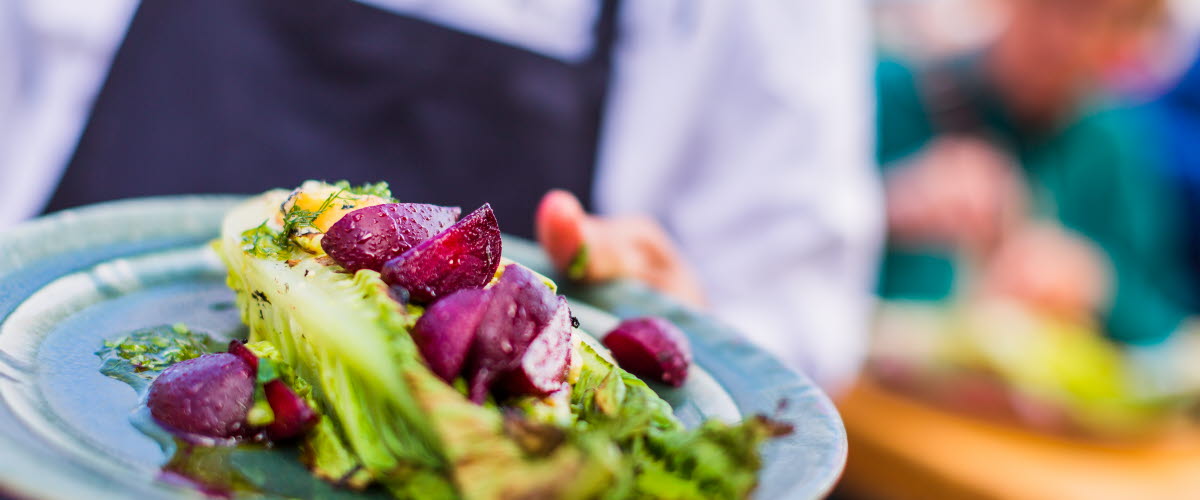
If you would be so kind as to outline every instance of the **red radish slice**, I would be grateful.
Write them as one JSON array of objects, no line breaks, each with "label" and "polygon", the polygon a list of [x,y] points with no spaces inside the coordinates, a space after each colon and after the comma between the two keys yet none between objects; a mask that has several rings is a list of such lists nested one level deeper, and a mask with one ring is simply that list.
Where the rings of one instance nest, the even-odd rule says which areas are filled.
[{"label": "red radish slice", "polygon": [[412,332],[413,338],[426,362],[434,373],[449,383],[459,375],[475,337],[476,332],[490,297],[489,291],[481,289],[467,289],[458,291],[439,300],[429,307],[417,322]]},{"label": "red radish slice", "polygon": [[625,320],[603,338],[603,343],[610,351],[621,367],[638,376],[649,378],[677,387],[682,386],[687,377],[689,366],[692,360],[690,346],[686,337],[675,325],[660,317],[646,317]]},{"label": "red radish slice", "polygon": [[486,204],[442,232],[384,264],[382,270],[383,280],[389,284],[407,289],[413,302],[428,303],[461,289],[481,288],[491,280],[499,265],[502,247],[501,234],[494,214],[490,205]]},{"label": "red radish slice", "polygon": [[172,365],[162,372],[151,385],[148,395],[147,404],[154,419],[172,432],[183,433],[185,438],[193,436],[226,439],[242,436],[246,432],[245,419],[253,402],[254,384],[254,370],[238,355],[226,353],[208,354]]},{"label": "red radish slice", "polygon": [[352,211],[332,225],[321,240],[321,248],[345,269],[353,273],[361,269],[380,270],[387,261],[396,257],[443,231],[455,222],[461,212],[460,208],[412,203],[393,203],[367,207]]}]

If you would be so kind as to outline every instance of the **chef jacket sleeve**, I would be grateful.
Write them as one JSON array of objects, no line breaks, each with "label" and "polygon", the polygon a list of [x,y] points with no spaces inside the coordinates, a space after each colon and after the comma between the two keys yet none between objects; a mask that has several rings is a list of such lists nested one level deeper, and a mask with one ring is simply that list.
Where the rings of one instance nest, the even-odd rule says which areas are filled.
[{"label": "chef jacket sleeve", "polygon": [[794,368],[805,372],[829,390],[838,390],[853,378],[865,354],[877,256],[882,236],[881,192],[872,158],[872,121],[871,58],[865,3],[845,0],[752,0],[736,2],[698,1],[677,3],[627,2],[603,137],[595,198],[603,213],[649,213],[661,220],[698,270],[717,316]]}]

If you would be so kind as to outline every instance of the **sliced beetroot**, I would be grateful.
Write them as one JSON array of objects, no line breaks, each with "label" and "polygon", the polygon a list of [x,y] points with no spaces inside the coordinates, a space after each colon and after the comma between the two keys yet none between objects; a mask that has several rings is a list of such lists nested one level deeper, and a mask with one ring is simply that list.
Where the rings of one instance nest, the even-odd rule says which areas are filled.
[{"label": "sliced beetroot", "polygon": [[570,366],[572,351],[571,346],[572,324],[570,311],[565,297],[558,297],[558,305],[551,319],[529,345],[516,368],[505,376],[505,387],[511,392],[518,394],[529,394],[545,396],[561,389],[566,380]]},{"label": "sliced beetroot", "polygon": [[603,342],[620,366],[635,375],[656,380],[677,387],[682,386],[687,376],[689,366],[692,360],[689,342],[683,332],[670,322],[660,317],[644,317],[625,320],[603,338]]},{"label": "sliced beetroot", "polygon": [[411,203],[393,203],[367,207],[352,211],[332,225],[321,240],[321,248],[340,265],[348,271],[355,272],[361,269],[380,270],[385,262],[400,255],[448,228],[457,220],[461,210],[457,207],[449,207]]},{"label": "sliced beetroot", "polygon": [[404,287],[414,302],[428,303],[461,289],[481,288],[491,280],[499,265],[501,254],[501,234],[494,214],[490,205],[486,204],[442,232],[384,264],[382,269],[383,279],[390,285]]},{"label": "sliced beetroot", "polygon": [[290,388],[278,378],[264,384],[264,391],[268,402],[274,414],[275,420],[266,427],[267,436],[273,441],[282,441],[299,437],[316,425],[320,417],[311,407]]},{"label": "sliced beetroot", "polygon": [[258,358],[241,340],[231,340],[227,352],[236,355],[248,364],[254,373],[257,373],[258,365],[259,365]]},{"label": "sliced beetroot", "polygon": [[246,431],[245,424],[246,415],[253,402],[254,385],[254,370],[238,355],[226,353],[208,354],[170,366],[155,379],[149,390],[147,404],[154,419],[173,432],[182,433],[184,437],[203,437],[225,439],[241,436]]},{"label": "sliced beetroot", "polygon": [[459,375],[470,349],[490,296],[490,291],[482,289],[465,289],[453,293],[432,304],[420,318],[413,329],[413,338],[431,370],[445,381],[450,382]]},{"label": "sliced beetroot", "polygon": [[477,403],[484,401],[491,387],[504,375],[517,368],[534,338],[552,321],[559,304],[557,296],[533,273],[524,267],[516,264],[507,266],[501,277],[489,291],[491,296],[476,331],[476,338],[471,351],[468,372],[471,399]]}]

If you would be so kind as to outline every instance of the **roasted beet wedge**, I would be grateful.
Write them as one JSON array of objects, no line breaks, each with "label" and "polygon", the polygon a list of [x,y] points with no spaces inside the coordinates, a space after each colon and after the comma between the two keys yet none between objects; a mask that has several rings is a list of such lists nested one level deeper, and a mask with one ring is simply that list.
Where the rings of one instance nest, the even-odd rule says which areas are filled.
[{"label": "roasted beet wedge", "polygon": [[228,439],[242,436],[246,432],[245,419],[253,400],[254,386],[254,370],[238,355],[227,353],[205,355],[170,366],[159,375],[150,387],[147,402],[152,416],[167,429],[180,434],[184,438],[202,437],[220,439]]},{"label": "roasted beet wedge", "polygon": [[572,324],[570,311],[565,297],[558,297],[558,306],[550,320],[529,345],[515,370],[505,375],[505,389],[516,394],[530,394],[545,396],[561,388],[566,380],[571,361],[571,346]]},{"label": "roasted beet wedge", "polygon": [[476,338],[471,351],[467,374],[470,382],[470,398],[476,402],[483,402],[494,384],[509,372],[517,368],[534,338],[552,321],[559,304],[558,298],[536,275],[524,267],[515,264],[507,266],[496,284],[488,290],[491,295],[476,332]]},{"label": "roasted beet wedge", "polygon": [[486,204],[442,232],[384,264],[382,269],[383,279],[389,284],[407,289],[413,302],[428,303],[461,289],[481,288],[494,276],[501,258],[501,234],[494,214],[490,206]]},{"label": "roasted beet wedge", "polygon": [[372,206],[352,211],[332,225],[321,240],[321,248],[340,265],[351,273],[362,269],[380,270],[385,262],[400,255],[448,228],[457,220],[461,210],[457,207],[449,207],[412,203],[394,203]]},{"label": "roasted beet wedge", "polygon": [[686,336],[675,325],[660,317],[645,317],[625,320],[603,338],[603,343],[610,351],[621,367],[638,376],[649,378],[677,387],[682,386],[687,377],[689,367],[692,361],[690,347]]},{"label": "roasted beet wedge", "polygon": [[299,437],[316,425],[321,417],[311,407],[290,388],[280,380],[276,379],[266,383],[264,387],[265,396],[274,414],[275,420],[266,427],[267,436],[273,441],[283,441]]},{"label": "roasted beet wedge", "polygon": [[459,375],[475,338],[476,332],[491,295],[489,290],[479,289],[467,289],[455,292],[437,301],[428,308],[415,325],[412,335],[421,353],[432,371],[444,380],[450,382]]}]

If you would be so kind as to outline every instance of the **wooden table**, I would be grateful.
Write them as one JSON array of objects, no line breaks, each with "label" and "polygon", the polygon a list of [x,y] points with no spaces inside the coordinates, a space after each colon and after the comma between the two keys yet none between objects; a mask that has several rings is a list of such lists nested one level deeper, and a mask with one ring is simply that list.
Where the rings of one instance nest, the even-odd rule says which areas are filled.
[{"label": "wooden table", "polygon": [[1080,441],[1023,431],[1016,427],[946,412],[890,392],[866,380],[838,402],[849,436],[849,463],[840,489],[854,497],[892,499],[993,498],[1002,499],[1200,499],[1200,433],[1193,427],[1174,429],[1142,442],[1117,444]]}]

